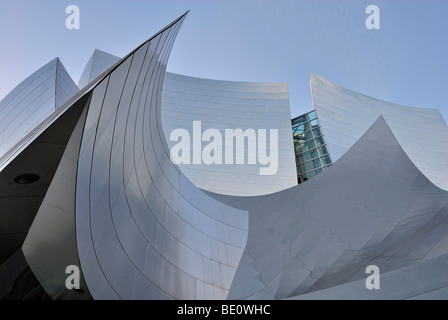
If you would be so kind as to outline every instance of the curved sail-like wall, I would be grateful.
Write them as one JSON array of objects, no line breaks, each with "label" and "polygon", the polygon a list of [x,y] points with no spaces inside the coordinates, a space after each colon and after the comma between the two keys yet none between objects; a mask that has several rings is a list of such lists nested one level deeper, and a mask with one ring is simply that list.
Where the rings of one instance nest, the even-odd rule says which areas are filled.
[{"label": "curved sail-like wall", "polygon": [[[223,138],[226,130],[266,130],[268,137],[265,150],[259,146],[250,146],[247,141],[244,150],[244,163],[236,165],[222,164],[191,164],[178,164],[182,171],[192,183],[201,189],[221,194],[245,196],[253,196],[274,193],[288,188],[297,185],[297,177],[291,129],[291,120],[288,87],[286,83],[264,83],[212,80],[167,73],[164,81],[162,95],[162,123],[168,146],[173,147],[178,141],[170,141],[170,134],[176,129],[181,128],[187,130],[193,138],[193,121],[201,121],[202,131],[211,128],[218,130]],[[276,165],[277,171],[271,175],[260,175],[260,168],[267,167],[258,162],[251,165],[248,160],[248,155],[250,151],[266,153],[276,158]],[[269,132],[273,129],[278,131],[278,154],[270,150]]]},{"label": "curved sail-like wall", "polygon": [[[23,188],[17,188],[13,181],[16,176],[36,170],[39,165],[31,157],[21,162],[22,172],[6,169],[4,165],[7,161],[8,155],[20,141],[42,123],[46,118],[57,110],[79,90],[58,58],[56,58],[45,65],[31,75],[11,91],[0,103],[0,235],[0,265],[13,253],[20,249],[37,210],[45,194],[49,181],[39,180],[33,187]],[[58,138],[41,141],[39,151],[46,153],[57,152],[62,146],[44,142],[55,142]],[[45,165],[39,168],[42,172],[50,172],[58,165],[49,159]]]},{"label": "curved sail-like wall", "polygon": [[120,60],[120,58],[100,50],[96,49],[93,53],[85,67],[78,82],[78,87],[82,89],[83,88],[100,75],[113,65]]},{"label": "curved sail-like wall", "polygon": [[93,298],[122,299],[194,299],[198,298],[225,299],[247,239],[247,213],[227,206],[210,198],[192,184],[171,161],[160,123],[161,88],[171,46],[183,20],[184,16],[119,62],[115,69],[105,76],[93,89],[82,140],[78,165],[76,192],[76,227],[78,248],[84,275]]},{"label": "curved sail-like wall", "polygon": [[22,138],[45,119],[61,106],[79,90],[58,58],[56,58],[45,65],[31,75],[11,91],[0,103],[0,157],[2,156]]},{"label": "curved sail-like wall", "polygon": [[[170,140],[171,133],[177,129],[185,129],[193,138],[193,121],[200,121],[202,131],[212,128],[218,130],[223,138],[226,130],[267,130],[268,136],[271,129],[277,130],[278,134],[277,155],[271,154],[269,138],[266,142],[266,149],[255,146],[249,146],[246,140],[244,148],[244,162],[237,165],[227,165],[223,159],[222,164],[193,163],[192,158],[188,164],[182,163],[178,164],[185,176],[197,187],[204,190],[227,195],[253,196],[273,193],[297,185],[297,176],[291,129],[291,119],[288,87],[286,83],[280,83],[229,81],[205,79],[166,72],[163,83],[161,103],[161,121],[169,149],[179,142]],[[85,68],[78,85],[82,87],[117,62],[119,58],[99,50],[95,50]],[[259,163],[249,164],[248,155],[250,151],[263,152],[276,158],[275,163],[269,164],[277,168],[276,173],[269,175],[260,175],[260,169],[267,166]],[[203,141],[204,147],[208,143]]]},{"label": "curved sail-like wall", "polygon": [[[339,158],[333,165],[313,179],[288,189],[266,195],[243,197],[204,192],[194,185],[170,159],[170,149],[166,141],[161,112],[166,65],[173,42],[184,19],[185,14],[98,76],[24,136],[0,158],[0,198],[10,200],[7,210],[29,218],[35,216],[22,248],[27,263],[46,292],[54,299],[234,299],[380,298],[447,297],[448,279],[445,272],[448,261],[448,192],[436,186],[413,155],[406,139],[400,132],[409,133],[397,123],[391,128],[384,116],[379,116]],[[171,88],[178,87],[171,102],[176,106],[182,98],[197,94],[199,89],[207,86],[207,81],[170,74]],[[333,90],[314,77],[313,95],[316,108],[341,105],[351,109],[356,104],[336,88],[332,101],[325,102],[325,92]],[[370,291],[365,287],[366,269],[369,265],[377,265],[388,281],[382,284],[381,291]],[[82,288],[73,291],[66,288],[66,265],[80,266]],[[445,154],[435,152],[443,137],[433,142],[434,159],[428,162],[431,170],[436,170],[435,162],[444,160]],[[26,170],[40,178],[32,182],[18,183],[16,178]],[[212,82],[210,92],[219,96],[224,82]],[[237,84],[227,83],[242,94],[237,99],[253,99],[254,95],[241,92]],[[18,225],[12,218],[4,224],[4,230],[11,231]],[[424,112],[433,121],[437,120],[433,112]]]},{"label": "curved sail-like wall", "polygon": [[333,162],[337,161],[368,129],[380,115],[384,117],[401,146],[414,163],[430,181],[444,190],[448,190],[448,128],[438,110],[434,109],[427,109],[404,106],[376,99],[342,87],[312,72],[311,77],[311,86],[313,102],[322,127]]},{"label": "curved sail-like wall", "polygon": [[[381,116],[356,143],[332,166],[312,179],[296,187],[271,195],[245,198],[213,195],[216,199],[249,212],[249,234],[246,248],[229,293],[230,299],[383,299],[407,299],[416,296],[445,298],[448,290],[447,276],[441,274],[446,265],[448,257],[448,193],[436,187],[419,171],[403,150]],[[382,280],[380,290],[367,290],[365,283],[367,277],[366,270],[369,265],[377,265],[382,275],[387,274],[388,283]]]}]

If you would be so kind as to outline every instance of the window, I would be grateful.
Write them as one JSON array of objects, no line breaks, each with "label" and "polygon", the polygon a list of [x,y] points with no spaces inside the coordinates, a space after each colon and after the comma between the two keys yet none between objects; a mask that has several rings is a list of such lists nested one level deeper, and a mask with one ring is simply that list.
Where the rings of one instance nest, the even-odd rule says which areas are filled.
[{"label": "window", "polygon": [[320,167],[319,169],[306,173],[301,175],[302,180],[306,181],[307,180],[311,178],[319,173],[323,171]]},{"label": "window", "polygon": [[317,119],[313,119],[315,120],[310,121],[311,127],[314,128],[318,126],[319,126],[319,121]]},{"label": "window", "polygon": [[315,159],[315,160],[308,161],[308,162],[300,164],[299,167],[300,172],[305,172],[312,171],[316,169],[321,167],[321,164],[319,159]]},{"label": "window", "polygon": [[315,144],[313,140],[310,140],[304,143],[303,151],[307,151],[312,149],[315,148]]},{"label": "window", "polygon": [[295,149],[296,155],[299,154],[300,154],[315,148],[315,144],[313,140],[310,140],[306,142],[300,141],[299,142],[295,141]]},{"label": "window", "polygon": [[306,115],[302,115],[304,116],[301,116],[297,118],[292,120],[292,126],[300,125],[301,124],[307,121]]},{"label": "window", "polygon": [[332,164],[331,159],[329,155],[326,155],[320,158],[322,162],[322,163],[324,166],[327,165],[331,164],[331,162]]},{"label": "window", "polygon": [[302,154],[298,154],[297,157],[297,162],[300,163],[306,162],[310,160],[314,159],[318,157],[318,154],[316,149],[313,149],[313,150],[306,152],[305,152]]},{"label": "window", "polygon": [[312,130],[314,137],[317,137],[322,135],[322,133],[320,127],[318,127]]},{"label": "window", "polygon": [[305,131],[309,131],[309,124],[307,123],[303,123],[299,125],[293,127],[293,136],[299,135],[299,136],[303,134]]},{"label": "window", "polygon": [[315,111],[311,111],[313,112],[309,112],[308,115],[309,120],[312,120],[317,118],[316,113]]},{"label": "window", "polygon": [[292,127],[296,160],[298,183],[301,183],[311,178],[321,172],[332,164],[331,158],[329,154],[316,112],[314,110],[292,120]]},{"label": "window", "polygon": [[304,136],[305,140],[309,140],[313,139],[313,137],[311,133],[311,131],[308,131],[304,133]]},{"label": "window", "polygon": [[323,136],[321,136],[315,139],[317,145],[320,146],[325,145],[325,142]]}]

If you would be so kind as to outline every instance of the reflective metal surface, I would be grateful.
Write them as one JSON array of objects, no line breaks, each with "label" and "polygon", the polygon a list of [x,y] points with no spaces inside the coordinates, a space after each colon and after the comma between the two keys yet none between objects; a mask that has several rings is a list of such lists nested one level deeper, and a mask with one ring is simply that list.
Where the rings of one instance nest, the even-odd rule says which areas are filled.
[{"label": "reflective metal surface", "polygon": [[[400,299],[434,297],[445,298],[448,290],[447,276],[443,274],[448,256],[448,192],[439,189],[426,178],[409,159],[390,130],[383,118],[379,118],[365,134],[332,166],[312,179],[297,186],[273,195],[246,198],[213,195],[216,199],[249,212],[249,234],[247,244],[229,293],[229,299],[384,299]],[[365,285],[367,276],[366,269],[370,265],[377,265],[381,273],[381,290],[368,290]]]},{"label": "reflective metal surface", "polygon": [[[173,130],[180,128],[187,130],[193,138],[193,121],[201,121],[203,130],[210,128],[217,129],[224,138],[226,129],[255,129],[278,130],[278,171],[273,175],[260,175],[259,168],[264,166],[259,163],[253,164],[248,164],[248,144],[244,146],[244,164],[237,165],[215,164],[180,164],[179,166],[188,179],[200,189],[223,194],[247,196],[267,194],[286,189],[297,184],[291,129],[288,86],[284,83],[264,83],[214,80],[191,77],[167,72],[164,77],[161,104],[161,110],[162,124],[169,149],[178,142],[170,140],[170,135]],[[88,83],[119,60],[119,58],[96,49],[86,66],[78,86],[82,87]],[[270,155],[270,144],[265,151]],[[208,143],[204,141],[203,146]]]},{"label": "reflective metal surface", "polygon": [[[77,161],[82,132],[87,110],[81,105],[82,113],[71,135],[53,178],[24,242],[22,249],[29,265],[45,290],[53,299],[92,299],[83,278],[81,276],[81,291],[71,290],[66,289],[65,282],[67,277],[66,270],[67,266],[81,266],[76,245],[75,226],[75,192]],[[83,100],[79,101],[82,105]]]},{"label": "reflective metal surface", "polygon": [[[214,80],[197,78],[171,73],[167,73],[164,81],[162,95],[162,123],[168,146],[173,147],[178,141],[170,141],[170,135],[173,130],[180,128],[187,130],[193,140],[193,121],[201,121],[202,131],[211,128],[218,130],[223,138],[226,129],[241,130],[253,129],[257,132],[261,129],[266,129],[268,134],[270,129],[278,129],[278,171],[272,175],[260,175],[259,168],[265,166],[258,162],[254,164],[249,164],[248,157],[248,143],[245,144],[244,164],[233,165],[223,164],[179,164],[181,170],[191,182],[201,189],[221,194],[245,196],[263,195],[286,189],[297,184],[296,172],[291,129],[291,120],[288,87],[286,83],[267,83],[245,82]],[[269,143],[266,144],[267,155],[271,152]],[[203,147],[209,143],[203,141]]]},{"label": "reflective metal surface", "polygon": [[70,99],[78,90],[59,60],[55,59],[34,73],[20,84],[0,102],[0,129],[1,133],[0,154],[0,264],[21,247],[55,173],[67,142],[79,115],[76,110],[69,111],[62,119],[60,127],[50,129],[44,133],[50,126],[48,119],[62,113],[62,102]]},{"label": "reflective metal surface", "polygon": [[83,88],[97,77],[100,75],[110,67],[121,59],[103,51],[96,49],[90,58],[78,82],[78,87]]},{"label": "reflective metal surface", "polygon": [[203,298],[212,299],[222,299],[226,298],[247,238],[247,212],[229,207],[207,196],[193,185],[170,160],[169,153],[160,123],[161,88],[171,45],[185,16],[157,35],[119,63],[116,68],[94,87],[83,134],[78,165],[76,192],[76,230],[79,254],[86,282],[93,297],[101,299],[158,299],[162,298],[191,299]]},{"label": "reflective metal surface", "polygon": [[[162,115],[162,99],[176,108],[185,100],[185,116],[195,117],[193,105],[201,101],[205,87],[210,86],[207,104],[212,101],[231,110],[229,117],[217,107],[210,119],[210,125],[240,124],[236,104],[259,97],[268,114],[276,103],[285,99],[284,86],[225,82],[231,94],[221,93],[225,83],[170,74],[164,82],[166,65],[173,42],[184,19],[183,15],[149,40],[88,83],[85,87],[33,127],[0,157],[0,207],[2,211],[2,235],[15,230],[23,236],[28,232],[23,249],[24,255],[37,278],[53,298],[78,298],[75,293],[65,291],[63,268],[66,264],[80,265],[86,290],[83,296],[104,299],[320,299],[328,298],[384,299],[444,298],[448,293],[445,271],[448,263],[448,192],[439,188],[431,175],[445,168],[438,168],[447,158],[441,147],[445,141],[445,130],[435,112],[398,106],[396,110],[389,104],[351,93],[313,75],[312,82],[314,103],[317,111],[322,110],[327,121],[324,125],[319,112],[323,134],[342,139],[328,144],[331,154],[341,152],[333,165],[312,179],[294,187],[266,195],[240,197],[201,191],[170,159],[170,149],[165,137],[169,125],[187,122],[183,117],[169,122],[177,113]],[[389,127],[387,117],[379,116],[368,126],[371,115],[360,117],[354,113],[335,114],[337,107],[350,110],[361,101],[371,101],[372,113],[392,114],[416,123],[415,129],[407,129],[403,119]],[[381,291],[369,291],[365,287],[367,265],[377,265],[384,276]],[[281,120],[285,115],[285,105],[279,103],[280,117],[274,121],[261,114],[252,125],[262,127]],[[421,149],[409,145],[410,133],[434,138],[427,146],[420,139]],[[10,184],[22,174],[35,174],[40,178],[31,184]],[[345,121],[343,117],[351,117],[351,126],[332,130],[332,121]],[[2,257],[10,256],[18,249],[1,247]],[[227,190],[234,185],[224,183],[224,176],[217,172],[216,177]],[[30,231],[21,229],[25,220],[28,225],[34,218]],[[431,160],[418,161],[424,150]],[[212,180],[198,170],[204,181]],[[161,127],[165,116],[167,127]],[[162,94],[164,83],[168,89]],[[360,132],[354,143],[353,136]]]},{"label": "reflective metal surface", "polygon": [[322,126],[323,133],[326,139],[333,162],[337,161],[366,131],[380,115],[384,117],[398,141],[412,161],[430,181],[444,190],[448,190],[448,128],[439,111],[435,109],[428,109],[409,107],[375,99],[342,87],[318,75],[311,73],[311,87],[314,106]]},{"label": "reflective metal surface", "polygon": [[76,93],[78,89],[62,64],[60,60],[56,58],[32,74],[9,93],[0,103],[0,158],[22,138]]}]

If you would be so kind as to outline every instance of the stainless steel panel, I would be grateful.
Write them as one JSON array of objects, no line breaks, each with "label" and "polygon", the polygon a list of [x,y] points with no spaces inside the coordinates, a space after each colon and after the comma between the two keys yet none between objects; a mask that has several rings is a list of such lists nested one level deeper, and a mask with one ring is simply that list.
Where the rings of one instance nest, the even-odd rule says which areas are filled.
[{"label": "stainless steel panel", "polygon": [[54,59],[34,73],[21,83],[4,98],[0,103],[0,158],[18,142],[28,134],[48,116],[75,94],[78,90],[65,69],[59,59]]},{"label": "stainless steel panel", "polygon": [[[208,202],[207,210],[220,212],[218,218],[225,214],[226,209],[234,214],[238,213],[246,217],[232,223],[239,227],[221,226],[222,238],[227,237],[229,243],[244,244],[247,233],[247,213],[225,206],[200,191],[189,205],[178,192],[181,173],[170,161],[160,122],[160,95],[169,51],[178,29],[174,26],[154,38],[121,61],[113,71],[94,87],[82,143],[78,174],[77,195],[78,237],[90,238],[93,244],[87,248],[83,239],[80,248],[81,263],[97,263],[99,268],[88,270],[87,283],[97,276],[108,284],[95,282],[90,290],[94,298],[101,298],[109,286],[121,298],[164,297],[187,299],[197,298],[196,282],[204,278],[203,261],[205,256],[212,257],[210,250],[210,236],[205,231],[216,237],[216,228],[223,223],[210,217],[210,213],[198,209],[202,201]],[[226,262],[232,261],[235,266],[231,268],[212,261],[216,265],[213,270],[217,280],[210,279],[211,286],[226,286],[215,291],[219,298],[224,298],[243,250],[227,250],[221,246],[215,249],[226,253]],[[148,281],[147,286],[138,286],[133,281]],[[148,288],[149,292],[143,293],[142,287]],[[82,250],[92,250],[87,255]],[[220,260],[219,254],[212,255]],[[235,238],[233,229],[237,230]],[[190,184],[188,188],[196,188]]]},{"label": "stainless steel panel", "polygon": [[83,88],[88,84],[114,64],[120,60],[119,58],[105,52],[96,49],[90,58],[79,80],[78,85],[79,88]]},{"label": "stainless steel panel", "polygon": [[[380,298],[378,294],[366,289],[365,284],[366,275],[365,270],[368,265],[378,265],[383,279],[383,272],[398,274],[407,280],[400,285],[397,280],[393,286],[381,287],[381,296],[385,298],[402,299],[418,294],[425,296],[436,281],[430,277],[418,277],[410,270],[425,260],[430,261],[447,253],[446,249],[439,250],[446,240],[448,213],[448,194],[434,185],[420,172],[400,146],[384,119],[380,117],[374,124],[337,163],[311,180],[299,186],[274,194],[253,198],[235,197],[211,194],[215,199],[249,212],[249,234],[246,247],[237,269],[228,297],[232,299],[282,299],[290,297],[297,299],[353,298],[368,299]],[[406,289],[406,281],[419,278],[416,291]],[[431,256],[431,248],[436,248]]]},{"label": "stainless steel panel", "polygon": [[183,164],[179,166],[185,175],[199,188],[217,193],[244,196],[268,194],[288,188],[297,184],[295,163],[292,140],[290,115],[287,84],[277,83],[256,83],[223,81],[203,79],[167,73],[162,93],[162,122],[168,147],[172,147],[176,142],[169,141],[171,131],[177,128],[184,128],[192,134],[192,121],[201,120],[203,129],[215,128],[219,130],[224,138],[224,129],[278,129],[279,133],[279,160],[277,174],[270,176],[263,176],[259,174],[259,165],[249,165],[246,159],[245,165],[227,165]]},{"label": "stainless steel panel", "polygon": [[362,135],[375,121],[380,115],[384,117],[403,149],[413,162],[429,180],[444,190],[448,190],[448,128],[437,109],[427,109],[404,106],[372,98],[342,87],[312,72],[311,77],[311,84],[314,106],[321,122],[322,129],[326,139],[333,162],[340,158]]}]

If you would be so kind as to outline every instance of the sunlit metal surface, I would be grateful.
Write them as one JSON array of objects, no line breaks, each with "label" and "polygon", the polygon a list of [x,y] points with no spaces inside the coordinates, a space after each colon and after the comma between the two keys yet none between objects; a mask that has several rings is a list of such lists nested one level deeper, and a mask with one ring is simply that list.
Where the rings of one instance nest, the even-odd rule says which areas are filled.
[{"label": "sunlit metal surface", "polygon": [[171,46],[184,17],[168,27],[119,63],[117,67],[94,87],[82,139],[78,167],[76,193],[76,231],[81,264],[90,292],[94,298],[109,299],[195,299],[199,298],[216,299],[226,298],[247,238],[247,212],[232,208],[210,198],[188,181],[178,168],[171,163],[168,150],[160,123],[160,109],[161,87]]},{"label": "sunlit metal surface", "polygon": [[[44,289],[54,299],[92,299],[83,278],[80,279],[82,292],[67,289],[64,284],[68,275],[64,272],[69,265],[80,266],[76,244],[75,225],[75,192],[77,165],[80,144],[87,111],[85,99],[81,99],[78,103],[82,112],[71,134],[54,176],[30,228],[22,248],[28,263]],[[57,122],[53,126],[63,126],[63,123]],[[48,153],[47,157],[52,156]]]},{"label": "sunlit metal surface", "polygon": [[[448,264],[448,193],[434,185],[420,165],[401,144],[408,142],[397,134],[402,128],[390,128],[386,118],[379,115],[336,162],[323,172],[298,186],[267,195],[243,197],[201,191],[170,160],[170,151],[162,124],[162,94],[166,65],[173,42],[184,19],[185,14],[156,35],[92,80],[87,85],[28,132],[0,158],[0,191],[3,210],[9,213],[4,230],[10,231],[17,227],[12,212],[35,218],[22,248],[29,265],[44,288],[56,299],[94,298],[99,299],[338,299],[392,299],[447,298],[448,280],[444,272]],[[81,266],[84,293],[66,290],[64,280],[66,263]],[[365,288],[366,268],[376,264],[384,276],[380,292]],[[169,74],[168,78],[180,81],[173,86],[187,86],[192,80],[192,94],[210,81],[219,84],[210,92],[219,91],[224,83]],[[14,178],[24,174],[38,174],[39,180],[30,184],[14,184]],[[321,103],[319,99],[328,88],[322,83],[314,83],[313,90],[315,107]],[[254,98],[245,88],[238,99]],[[347,101],[334,97],[334,105],[351,104]],[[433,141],[443,142],[443,133]],[[444,154],[436,154],[435,158],[444,160]],[[180,100],[179,96],[174,98],[175,106]],[[281,88],[280,101],[284,94]]]},{"label": "sunlit metal surface", "polygon": [[101,74],[113,65],[120,60],[120,58],[100,50],[96,49],[90,58],[84,69],[84,70],[78,82],[78,87],[83,88]]},{"label": "sunlit metal surface", "polygon": [[[383,118],[379,118],[365,134],[334,164],[326,170],[303,184],[275,194],[258,197],[232,197],[220,195],[212,195],[217,199],[233,206],[249,211],[249,235],[246,248],[229,293],[230,299],[400,299],[434,297],[446,299],[448,290],[447,276],[441,271],[447,266],[448,254],[448,192],[439,189],[426,178],[409,159],[390,130]],[[378,266],[382,276],[380,290],[367,290],[365,283],[367,277],[366,268],[370,265]]]},{"label": "sunlit metal surface", "polygon": [[59,59],[57,58],[42,67],[31,75],[10,92],[0,103],[0,157],[4,155],[9,149],[17,143],[37,125],[41,123],[45,118],[51,114],[70,98],[78,91],[78,87],[74,83]]},{"label": "sunlit metal surface", "polygon": [[412,161],[427,178],[440,188],[448,191],[448,128],[439,111],[435,109],[427,109],[404,106],[372,98],[342,87],[312,72],[311,77],[311,87],[314,107],[318,115],[333,163],[338,160],[366,131],[381,114],[386,120],[401,146]]},{"label": "sunlit metal surface", "polygon": [[[266,166],[259,163],[249,165],[248,158],[248,151],[251,147],[246,143],[244,151],[245,155],[244,164],[232,165],[224,164],[180,164],[179,166],[188,179],[199,188],[221,194],[245,196],[250,196],[274,193],[288,188],[297,184],[295,162],[291,128],[291,120],[288,87],[286,83],[266,83],[246,82],[211,80],[185,76],[171,73],[167,73],[164,81],[162,95],[162,123],[169,148],[175,145],[178,141],[170,141],[170,133],[177,128],[187,129],[193,139],[193,121],[201,121],[202,131],[210,128],[217,129],[225,138],[225,129],[232,129],[253,130],[266,129],[268,136],[271,129],[278,129],[278,171],[272,175],[260,175],[259,169]],[[269,139],[266,143],[267,155],[271,154]],[[255,146],[256,152],[266,151]],[[203,146],[208,144],[204,141]]]},{"label": "sunlit metal surface", "polygon": [[[186,76],[167,72],[164,77],[162,93],[161,108],[162,125],[170,150],[178,141],[170,141],[170,133],[177,128],[186,129],[193,138],[193,121],[201,121],[203,130],[211,128],[218,130],[224,138],[226,129],[258,130],[263,128],[269,133],[270,128],[278,130],[278,155],[277,172],[272,175],[260,175],[259,169],[266,166],[259,163],[253,164],[248,164],[248,153],[249,147],[247,141],[244,150],[244,164],[232,165],[220,164],[178,164],[184,175],[196,186],[201,189],[222,194],[248,196],[267,194],[286,189],[297,184],[295,164],[291,131],[291,120],[288,87],[286,83],[266,83],[212,80]],[[78,85],[82,87],[91,81],[119,60],[119,58],[96,49],[84,70]],[[271,155],[269,139],[266,144],[266,154]],[[202,147],[208,144],[204,141]]]}]

